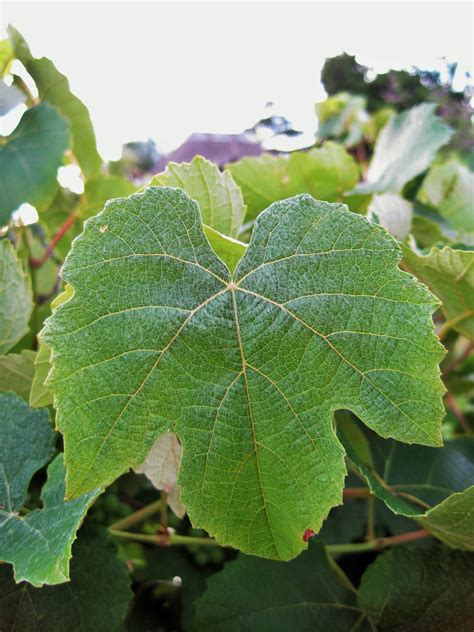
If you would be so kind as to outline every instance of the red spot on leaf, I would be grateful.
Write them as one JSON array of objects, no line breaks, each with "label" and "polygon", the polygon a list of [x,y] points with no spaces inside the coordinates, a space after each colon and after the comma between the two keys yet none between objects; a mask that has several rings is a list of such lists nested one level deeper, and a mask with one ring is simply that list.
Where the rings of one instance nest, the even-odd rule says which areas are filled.
[{"label": "red spot on leaf", "polygon": [[315,536],[316,534],[314,530],[310,529],[306,529],[303,536],[303,540],[306,542],[308,542],[310,538]]}]

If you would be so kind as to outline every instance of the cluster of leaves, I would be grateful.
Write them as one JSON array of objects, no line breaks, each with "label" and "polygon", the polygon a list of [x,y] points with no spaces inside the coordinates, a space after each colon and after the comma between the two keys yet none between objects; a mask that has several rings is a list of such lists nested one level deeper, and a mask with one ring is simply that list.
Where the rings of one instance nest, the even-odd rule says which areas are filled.
[{"label": "cluster of leaves", "polygon": [[[0,44],[2,114],[24,103],[19,126],[1,143],[0,244],[0,601],[1,630],[253,630],[394,630],[473,629],[474,459],[472,388],[474,325],[474,219],[472,205],[474,175],[458,156],[443,152],[453,134],[429,103],[379,117],[369,159],[347,151],[360,131],[352,94],[319,106],[329,114],[319,133],[334,138],[305,151],[243,159],[222,170],[198,156],[189,164],[171,164],[141,190],[122,176],[109,174],[98,153],[88,111],[50,60],[34,58],[20,34],[11,28],[9,40]],[[77,195],[57,183],[58,166],[79,165],[85,192]],[[40,219],[25,227],[14,213],[24,203],[34,204]],[[21,63],[36,91],[12,71],[12,59]]]}]

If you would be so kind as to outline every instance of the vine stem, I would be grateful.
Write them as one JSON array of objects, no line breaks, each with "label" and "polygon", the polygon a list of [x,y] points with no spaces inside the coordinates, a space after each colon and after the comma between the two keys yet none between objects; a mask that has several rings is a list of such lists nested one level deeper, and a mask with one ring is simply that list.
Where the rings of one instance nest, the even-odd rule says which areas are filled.
[{"label": "vine stem", "polygon": [[[392,546],[428,537],[431,535],[428,530],[423,529],[412,532],[405,533],[391,537],[377,538],[364,542],[358,543],[346,543],[342,544],[326,545],[326,551],[331,554],[356,553],[361,553],[373,550],[380,550]],[[181,545],[197,544],[207,546],[221,546],[217,541],[211,538],[203,537],[185,536],[172,533],[152,535],[123,531],[110,528],[109,531],[112,536],[133,541],[160,546]]]},{"label": "vine stem", "polygon": [[126,539],[147,544],[166,546],[173,545],[185,545],[196,544],[208,546],[221,546],[217,541],[211,538],[191,536],[187,536],[171,533],[168,529],[168,533],[164,534],[151,535],[118,530],[110,528],[109,529],[110,534],[115,537]]},{"label": "vine stem", "polygon": [[442,341],[450,330],[458,324],[463,321],[470,317],[473,313],[472,311],[468,311],[450,320],[445,321],[438,331],[438,336],[440,341]]},{"label": "vine stem", "polygon": [[162,507],[162,500],[160,499],[151,503],[109,526],[111,530],[125,530],[143,521],[148,517],[156,513],[159,513]]},{"label": "vine stem", "polygon": [[66,233],[71,227],[76,219],[76,215],[75,212],[71,212],[71,213],[55,234],[48,245],[43,255],[40,259],[30,258],[30,263],[31,267],[36,268],[40,267],[49,259],[53,252],[55,247]]},{"label": "vine stem", "polygon": [[471,429],[463,413],[459,407],[452,393],[448,392],[445,395],[445,400],[448,407],[452,412],[456,418],[458,422],[466,434],[471,434]]}]

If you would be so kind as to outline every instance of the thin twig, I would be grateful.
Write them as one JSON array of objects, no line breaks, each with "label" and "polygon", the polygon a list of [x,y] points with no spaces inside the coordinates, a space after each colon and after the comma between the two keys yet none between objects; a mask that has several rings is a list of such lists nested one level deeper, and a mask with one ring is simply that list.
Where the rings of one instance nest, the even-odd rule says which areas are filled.
[{"label": "thin twig", "polygon": [[54,235],[46,249],[45,253],[43,255],[40,259],[30,258],[30,263],[33,268],[39,268],[49,259],[53,252],[55,247],[75,222],[76,216],[74,212],[72,212]]},{"label": "thin twig", "polygon": [[460,425],[467,434],[471,434],[471,429],[467,421],[457,403],[452,393],[448,392],[445,395],[445,400],[448,407],[452,412],[456,418]]},{"label": "thin twig", "polygon": [[109,526],[111,530],[125,530],[140,523],[150,516],[160,512],[162,505],[161,498],[155,502],[151,503]]}]

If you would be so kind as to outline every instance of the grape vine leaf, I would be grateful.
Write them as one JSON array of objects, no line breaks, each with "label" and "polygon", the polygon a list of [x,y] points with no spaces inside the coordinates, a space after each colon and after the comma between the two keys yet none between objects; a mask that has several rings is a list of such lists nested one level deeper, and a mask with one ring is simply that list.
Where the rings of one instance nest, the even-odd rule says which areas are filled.
[{"label": "grape vine leaf", "polygon": [[287,564],[279,564],[273,561],[239,555],[237,559],[226,564],[223,570],[211,576],[207,581],[207,591],[197,601],[194,628],[197,632],[235,632],[243,630],[256,630],[278,632],[293,630],[304,632],[319,630],[340,630],[365,629],[361,625],[365,616],[358,607],[355,591],[350,589],[344,576],[337,576],[321,544],[311,543],[309,550]]},{"label": "grape vine leaf", "polygon": [[246,221],[254,220],[269,204],[288,197],[304,193],[310,194],[315,198],[332,202],[345,201],[344,193],[354,188],[359,179],[358,168],[352,157],[338,143],[326,142],[322,147],[312,149],[307,152],[293,152],[288,156],[281,156],[266,154],[256,158],[245,158],[226,167],[242,190],[247,207]]},{"label": "grape vine leaf", "polygon": [[403,266],[429,287],[432,292],[442,301],[441,308],[450,327],[474,341],[474,250],[457,250],[447,246],[441,249],[434,247],[425,255],[416,252],[407,246],[403,244]]},{"label": "grape vine leaf", "polygon": [[11,570],[7,565],[0,565],[0,618],[4,632],[83,632],[117,630],[121,629],[132,594],[129,577],[125,566],[117,557],[115,544],[105,530],[97,526],[83,525],[74,544],[70,571],[71,581],[60,585],[35,588],[25,582],[16,585]]},{"label": "grape vine leaf", "polygon": [[389,233],[399,241],[403,241],[409,233],[411,228],[413,212],[412,204],[397,194],[389,193],[378,195],[374,195],[368,207],[368,215],[369,219],[374,218],[376,222],[380,223]]},{"label": "grape vine leaf", "polygon": [[61,164],[63,155],[69,144],[69,131],[67,121],[52,107],[45,102],[26,111],[15,130],[0,147],[0,171],[2,179],[2,187],[0,191],[0,225],[6,224],[10,219],[11,214],[25,201],[37,206],[45,205],[53,198],[58,185],[56,177],[58,168]]},{"label": "grape vine leaf", "polygon": [[30,278],[24,273],[22,265],[13,246],[6,238],[0,241],[0,354],[5,354],[28,332],[28,324],[33,307],[31,283]]},{"label": "grape vine leaf", "polygon": [[22,36],[13,26],[9,26],[8,30],[15,57],[21,61],[35,82],[38,90],[41,101],[51,103],[70,123],[73,143],[71,147],[84,174],[87,178],[98,173],[103,161],[97,151],[95,135],[87,108],[82,101],[71,92],[67,78],[59,72],[52,61],[44,57],[38,59],[33,57],[26,42]]},{"label": "grape vine leaf", "polygon": [[220,258],[224,261],[231,271],[234,271],[237,264],[245,252],[247,245],[237,240],[242,223],[246,213],[246,209],[240,188],[235,183],[229,172],[222,173],[217,166],[200,156],[196,156],[191,163],[170,163],[164,172],[154,177],[150,184],[155,185],[176,187],[182,189],[194,200],[199,204],[205,234],[213,249]]},{"label": "grape vine leaf", "polygon": [[19,354],[9,354],[4,356],[0,356],[0,394],[4,393],[8,391],[12,391],[19,395],[22,399],[28,401],[35,371],[34,366],[36,353],[30,350],[24,350]]},{"label": "grape vine leaf", "polygon": [[0,40],[0,76],[6,76],[10,70],[11,65],[14,58],[12,48],[9,39]]},{"label": "grape vine leaf", "polygon": [[27,488],[34,473],[49,461],[53,453],[54,434],[49,422],[49,415],[46,409],[34,410],[28,407],[25,402],[12,394],[6,394],[0,397],[0,430],[1,434],[0,459],[2,478],[0,482],[0,559],[14,564],[16,581],[26,580],[36,586],[65,582],[68,578],[68,565],[71,554],[71,546],[78,528],[89,506],[98,494],[96,490],[69,502],[64,502],[65,482],[65,471],[62,455],[58,455],[48,467],[48,479],[43,488],[42,497],[44,508],[28,512],[25,516],[20,516],[19,512],[26,498]]},{"label": "grape vine leaf", "polygon": [[440,215],[449,222],[452,227],[463,233],[474,233],[474,214],[473,210],[474,190],[474,174],[463,164],[454,158],[444,163],[433,165],[425,178],[420,189],[416,195],[419,200],[436,208]]},{"label": "grape vine leaf", "polygon": [[438,304],[426,288],[396,266],[401,256],[397,244],[384,229],[351,212],[343,205],[318,202],[306,194],[273,205],[258,218],[248,249],[232,277],[204,237],[198,205],[179,189],[152,187],[140,194],[108,203],[103,212],[86,223],[84,232],[75,242],[62,270],[63,277],[75,290],[72,298],[57,308],[41,336],[52,349],[53,366],[47,382],[55,397],[58,429],[64,434],[68,473],[67,492],[69,499],[113,480],[123,472],[142,463],[157,438],[167,432],[175,432],[183,447],[179,481],[183,500],[193,523],[206,529],[220,541],[263,556],[289,560],[305,547],[302,535],[307,527],[317,532],[330,508],[340,502],[345,468],[342,448],[332,429],[332,412],[349,407],[380,435],[428,445],[441,444],[442,390],[438,364],[444,353],[433,331],[432,312]]},{"label": "grape vine leaf", "polygon": [[453,134],[452,130],[435,115],[436,104],[422,104],[391,117],[378,136],[373,155],[367,174],[367,181],[358,185],[355,190],[356,193],[392,192],[396,193],[401,191],[405,184],[429,167],[438,149],[447,143]]},{"label": "grape vine leaf", "polygon": [[395,632],[432,632],[436,630],[452,630],[458,632],[471,632],[473,623],[474,601],[474,554],[450,550],[440,545],[431,548],[395,547],[379,555],[363,575],[359,591],[358,601],[360,608],[367,612],[376,630]]},{"label": "grape vine leaf", "polygon": [[160,437],[153,446],[142,465],[136,468],[136,472],[145,474],[157,489],[164,490],[167,494],[167,501],[171,509],[177,516],[182,518],[185,514],[186,510],[181,500],[179,486],[177,482],[178,475],[181,458],[181,446],[175,434],[169,433]]},{"label": "grape vine leaf", "polygon": [[237,238],[246,213],[246,208],[241,191],[234,181],[229,172],[221,172],[216,165],[200,156],[196,156],[191,163],[169,163],[165,171],[155,176],[149,184],[180,188],[199,204],[204,224],[225,235]]},{"label": "grape vine leaf", "polygon": [[[439,539],[453,547],[474,550],[474,447],[470,438],[461,438],[447,442],[441,450],[422,446],[407,446],[392,440],[384,440],[367,430],[359,430],[347,414],[338,412],[336,416],[341,439],[348,456],[365,478],[373,494],[385,503],[393,513],[413,519]],[[370,455],[369,459],[361,453],[361,447],[364,443]]]}]

